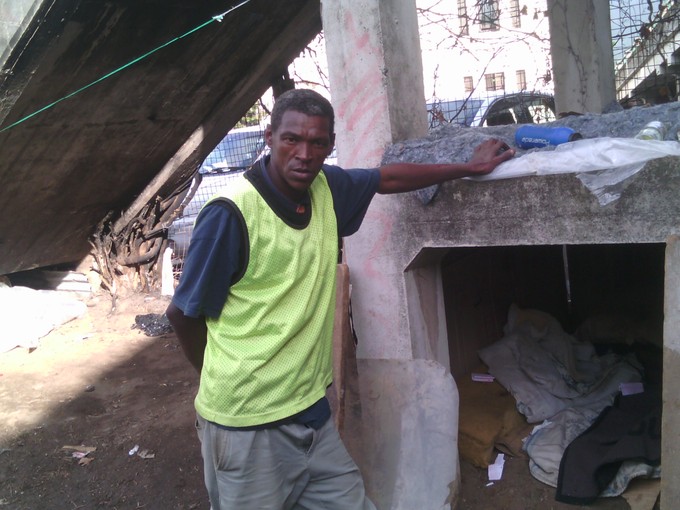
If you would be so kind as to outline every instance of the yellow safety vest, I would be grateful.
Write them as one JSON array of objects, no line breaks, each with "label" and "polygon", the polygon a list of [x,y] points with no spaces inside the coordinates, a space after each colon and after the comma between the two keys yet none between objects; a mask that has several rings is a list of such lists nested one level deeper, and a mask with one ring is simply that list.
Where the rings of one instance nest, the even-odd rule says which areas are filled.
[{"label": "yellow safety vest", "polygon": [[242,213],[247,229],[249,256],[244,276],[232,286],[219,318],[207,318],[208,338],[195,406],[199,414],[206,419],[226,426],[245,427],[268,423],[289,417],[307,408],[325,395],[326,387],[332,382],[332,334],[334,318],[336,270],[338,247],[337,224],[332,197],[325,175],[321,172],[314,181],[309,191],[311,198],[311,220],[305,228],[295,228],[285,223],[269,206],[252,184],[245,177],[213,199],[224,198],[232,201]]}]

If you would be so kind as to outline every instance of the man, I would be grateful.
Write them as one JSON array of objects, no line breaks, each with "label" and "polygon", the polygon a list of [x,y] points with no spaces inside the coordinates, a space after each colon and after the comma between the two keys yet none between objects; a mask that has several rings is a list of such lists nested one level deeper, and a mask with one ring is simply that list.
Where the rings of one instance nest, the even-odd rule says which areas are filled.
[{"label": "man", "polygon": [[339,238],[356,233],[374,194],[406,192],[460,177],[486,174],[515,153],[499,140],[490,140],[478,146],[468,163],[438,165],[392,164],[376,169],[343,170],[323,163],[334,147],[334,114],[330,102],[311,90],[291,90],[279,96],[264,136],[271,154],[255,163],[239,181],[209,201],[198,216],[178,288],[167,313],[186,356],[200,374],[200,385],[196,399],[197,425],[204,462],[204,476],[213,510],[287,509],[375,509],[365,495],[361,474],[345,449],[334,426],[325,392],[331,381],[332,330],[335,301],[335,277]]}]

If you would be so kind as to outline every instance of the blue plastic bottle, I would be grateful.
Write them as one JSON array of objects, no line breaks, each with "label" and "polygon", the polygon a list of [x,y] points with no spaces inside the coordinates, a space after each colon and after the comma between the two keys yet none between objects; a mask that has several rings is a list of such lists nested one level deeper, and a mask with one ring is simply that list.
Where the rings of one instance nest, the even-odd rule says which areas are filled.
[{"label": "blue plastic bottle", "polygon": [[530,124],[521,126],[516,130],[515,137],[515,143],[517,147],[524,149],[543,147],[550,145],[557,145],[583,138],[581,134],[568,127],[563,126],[557,127],[548,127]]}]

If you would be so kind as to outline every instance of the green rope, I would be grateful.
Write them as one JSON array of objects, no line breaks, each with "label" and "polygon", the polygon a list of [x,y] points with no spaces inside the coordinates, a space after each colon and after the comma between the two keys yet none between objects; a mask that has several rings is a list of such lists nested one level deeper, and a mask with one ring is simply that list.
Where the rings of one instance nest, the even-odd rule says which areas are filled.
[{"label": "green rope", "polygon": [[14,127],[50,108],[63,101],[70,98],[91,87],[101,82],[119,72],[146,58],[156,52],[186,37],[210,24],[215,21],[222,23],[224,16],[249,2],[251,0],[245,0],[221,14],[214,16],[209,20],[183,34],[140,56],[120,67],[112,71],[92,82],[84,86],[24,117],[0,130],[1,133]]}]

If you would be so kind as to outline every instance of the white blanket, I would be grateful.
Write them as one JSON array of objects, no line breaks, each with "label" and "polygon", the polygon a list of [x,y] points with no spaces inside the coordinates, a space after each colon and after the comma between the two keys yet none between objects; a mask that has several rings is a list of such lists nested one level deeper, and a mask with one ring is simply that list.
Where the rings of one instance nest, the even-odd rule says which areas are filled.
[{"label": "white blanket", "polygon": [[[515,397],[518,409],[531,424],[541,422],[524,442],[524,448],[530,458],[529,465],[532,476],[544,483],[556,487],[561,459],[567,446],[591,425],[605,408],[613,403],[622,382],[641,382],[641,369],[635,358],[626,358],[613,354],[598,357],[592,344],[580,341],[563,331],[558,321],[547,313],[534,310],[521,310],[513,305],[510,309],[507,323],[504,330],[505,335],[501,340],[479,352],[480,357],[489,368],[489,372]],[[660,476],[660,469],[641,463],[629,462],[624,464],[615,478],[601,496],[616,496],[623,492],[631,479],[637,476]]]},{"label": "white blanket", "polygon": [[541,422],[570,407],[586,407],[598,412],[612,403],[622,382],[636,382],[642,380],[639,368],[634,358],[623,358],[613,353],[598,357],[591,343],[581,342],[563,331],[557,320],[542,312],[532,311],[530,316],[513,305],[510,310],[508,321],[504,331],[505,335],[501,340],[479,351],[480,358],[489,368],[489,372],[516,398],[518,410],[525,415],[529,423]]}]

